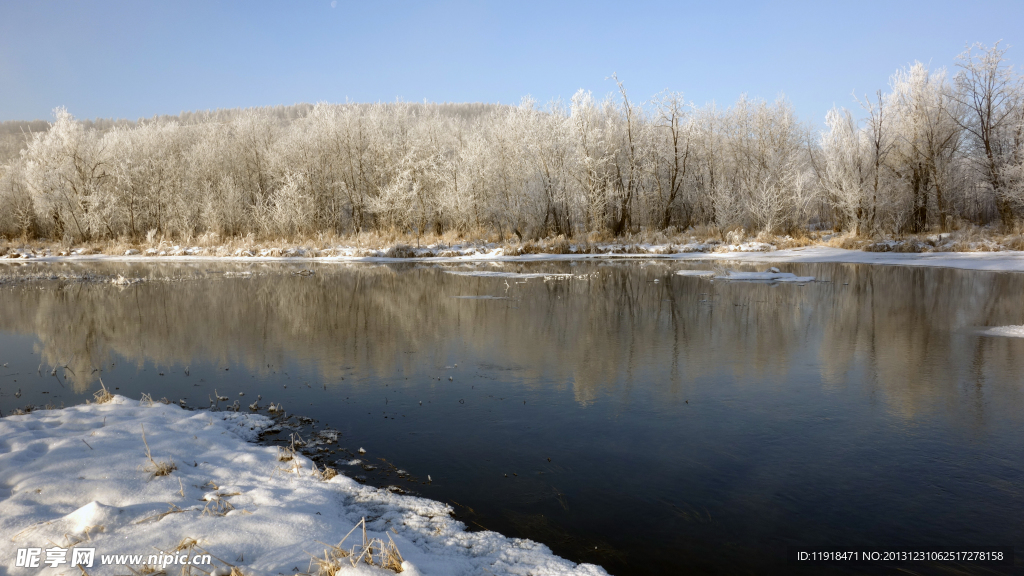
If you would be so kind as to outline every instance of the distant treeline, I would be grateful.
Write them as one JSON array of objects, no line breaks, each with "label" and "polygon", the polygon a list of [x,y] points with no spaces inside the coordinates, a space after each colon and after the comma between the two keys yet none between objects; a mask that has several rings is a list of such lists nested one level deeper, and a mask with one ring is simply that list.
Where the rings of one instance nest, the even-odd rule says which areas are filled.
[{"label": "distant treeline", "polygon": [[862,99],[865,120],[857,122],[846,109],[832,109],[826,119],[828,130],[820,134],[799,122],[785,98],[772,103],[743,97],[731,107],[695,106],[676,93],[664,93],[644,104],[631,100],[621,82],[618,93],[601,101],[580,90],[567,105],[556,101],[543,108],[528,99],[518,106],[474,104],[324,104],[200,112],[135,121],[77,121],[63,108],[48,128],[29,123],[3,123],[4,138],[20,138],[19,149],[0,169],[0,234],[74,241],[105,238],[192,237],[200,234],[282,236],[370,231],[494,233],[506,238],[597,233],[614,236],[642,230],[684,229],[701,225],[781,233],[814,227],[874,234],[897,234],[949,229],[965,222],[1015,227],[1024,221],[1024,84],[998,47],[973,46],[958,57],[953,75],[916,63],[893,74],[888,90]]}]

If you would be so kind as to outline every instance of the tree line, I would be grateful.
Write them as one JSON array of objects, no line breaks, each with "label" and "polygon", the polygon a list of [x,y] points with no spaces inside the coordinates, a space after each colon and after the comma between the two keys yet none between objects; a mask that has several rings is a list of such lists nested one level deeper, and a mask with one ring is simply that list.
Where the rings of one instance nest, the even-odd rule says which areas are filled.
[{"label": "tree line", "polygon": [[841,107],[829,111],[823,133],[800,122],[784,97],[772,102],[742,97],[731,107],[695,106],[678,93],[665,92],[646,102],[635,102],[616,77],[618,92],[602,100],[581,89],[568,103],[557,101],[543,107],[527,98],[518,106],[471,104],[321,104],[187,113],[138,121],[79,122],[61,107],[46,130],[19,125],[20,151],[0,166],[0,235],[74,242],[110,238],[191,238],[206,233],[268,237],[395,231],[413,235],[458,233],[523,239],[560,235],[572,238],[595,233],[606,236],[657,230],[678,231],[701,226],[785,234],[810,228],[841,230],[866,235],[945,231],[967,223],[1014,228],[1024,220],[1024,80],[1008,63],[1005,47],[972,45],[957,58],[953,73],[916,63],[894,73],[888,90],[858,100],[864,119]]}]

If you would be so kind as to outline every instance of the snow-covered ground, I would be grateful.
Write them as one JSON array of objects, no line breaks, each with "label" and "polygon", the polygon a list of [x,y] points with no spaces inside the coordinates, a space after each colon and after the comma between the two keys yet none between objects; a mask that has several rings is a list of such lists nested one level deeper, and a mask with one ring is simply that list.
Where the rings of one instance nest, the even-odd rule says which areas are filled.
[{"label": "snow-covered ground", "polygon": [[[128,574],[125,565],[102,564],[104,559],[126,565],[142,574],[151,554],[165,562],[211,554],[212,564],[195,567],[226,573],[233,564],[245,575],[287,573],[310,571],[310,553],[322,557],[329,544],[336,545],[362,518],[366,518],[367,538],[393,542],[404,559],[403,574],[422,575],[598,575],[607,573],[595,565],[578,565],[553,555],[545,545],[511,538],[493,532],[466,532],[464,525],[450,517],[450,506],[430,500],[364,486],[340,474],[325,481],[302,455],[280,461],[279,449],[250,443],[273,422],[268,417],[233,412],[187,411],[175,405],[136,401],[115,395],[112,401],[0,418],[0,574],[82,574],[72,563],[77,550],[95,549],[92,567],[86,567],[87,575]],[[394,573],[341,557],[339,575]],[[340,548],[358,554],[364,538],[361,528],[352,533]],[[153,475],[154,465],[173,462],[175,468],[165,475]],[[183,565],[171,564],[164,567],[168,574],[180,574]],[[105,557],[118,555],[142,555],[137,560]],[[18,567],[36,559],[38,567]]]}]

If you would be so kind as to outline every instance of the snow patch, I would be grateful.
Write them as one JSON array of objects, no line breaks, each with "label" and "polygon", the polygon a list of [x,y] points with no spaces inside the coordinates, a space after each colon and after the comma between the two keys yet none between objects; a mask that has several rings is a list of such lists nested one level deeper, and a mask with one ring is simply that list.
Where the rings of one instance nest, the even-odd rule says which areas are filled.
[{"label": "snow patch", "polygon": [[[0,434],[7,450],[0,455],[0,483],[10,494],[0,500],[0,571],[46,576],[68,572],[67,565],[19,570],[13,566],[19,548],[95,546],[97,563],[87,571],[92,576],[125,573],[124,566],[98,566],[101,554],[149,554],[156,550],[171,550],[185,538],[194,538],[215,557],[235,562],[245,574],[288,574],[307,569],[310,552],[323,551],[323,542],[337,542],[364,517],[369,538],[392,538],[406,561],[406,573],[424,575],[606,575],[605,571],[596,565],[576,564],[555,556],[546,546],[527,540],[508,538],[494,532],[467,532],[464,524],[453,519],[448,504],[362,485],[342,474],[324,481],[306,457],[298,455],[288,462],[278,462],[278,448],[247,443],[272,423],[266,416],[230,412],[187,411],[175,405],[145,404],[116,395],[113,401],[0,418]],[[141,434],[143,424],[152,458],[177,464],[168,476],[152,477],[142,469],[148,461]],[[368,567],[354,568],[343,564],[339,576],[382,572]],[[212,501],[216,502],[216,513],[209,513]]]}]

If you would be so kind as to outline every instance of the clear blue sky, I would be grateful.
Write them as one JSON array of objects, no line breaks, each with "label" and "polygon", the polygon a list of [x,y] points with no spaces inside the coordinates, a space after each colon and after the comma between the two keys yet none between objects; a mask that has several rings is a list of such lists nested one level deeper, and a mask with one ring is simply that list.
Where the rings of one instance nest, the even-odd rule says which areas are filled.
[{"label": "clear blue sky", "polygon": [[78,118],[119,117],[132,119],[189,110],[331,101],[439,101],[516,103],[527,94],[543,103],[558,96],[567,101],[579,87],[603,96],[615,88],[608,76],[617,72],[634,99],[643,100],[664,89],[682,91],[690,101],[732,104],[741,93],[771,99],[784,92],[803,119],[819,123],[832,104],[855,106],[851,94],[885,88],[890,74],[915,60],[952,69],[954,58],[968,42],[1010,43],[1010,59],[1024,65],[1024,0],[1001,1],[691,2],[518,2],[317,0],[300,2],[134,1],[129,2],[4,0],[0,2],[0,120],[50,118],[53,107],[65,106]]}]

